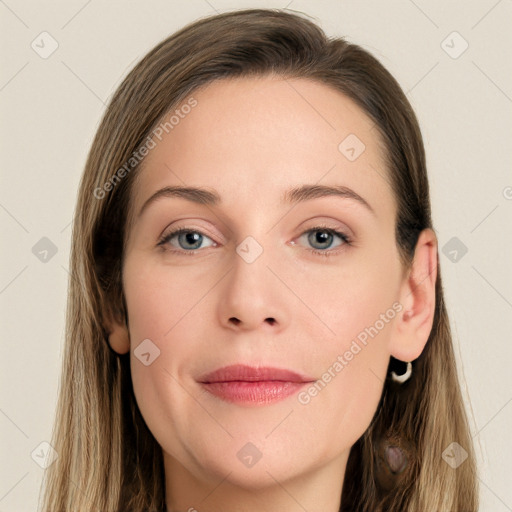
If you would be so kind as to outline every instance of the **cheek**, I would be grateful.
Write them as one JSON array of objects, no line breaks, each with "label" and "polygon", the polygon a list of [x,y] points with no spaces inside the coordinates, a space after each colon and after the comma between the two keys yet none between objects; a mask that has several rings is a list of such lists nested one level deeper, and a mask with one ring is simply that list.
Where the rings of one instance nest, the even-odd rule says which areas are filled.
[{"label": "cheek", "polygon": [[364,434],[371,422],[377,408],[382,393],[383,383],[379,375],[386,366],[382,358],[373,358],[370,354],[370,349],[365,349],[354,355],[350,361],[346,356],[336,357],[329,365],[325,367],[325,371],[318,380],[298,395],[296,409],[298,413],[305,420],[299,427],[331,441],[328,445],[323,445],[319,439],[318,444],[322,451],[320,457],[329,458],[331,453],[338,453],[348,449]]},{"label": "cheek", "polygon": [[183,425],[189,426],[192,422],[190,411],[190,397],[185,390],[188,384],[182,382],[182,368],[188,368],[193,364],[197,349],[191,339],[196,325],[192,324],[194,304],[198,303],[204,291],[200,285],[191,285],[186,273],[177,272],[158,264],[150,258],[137,258],[137,254],[132,253],[133,258],[126,261],[124,272],[124,287],[128,312],[130,339],[130,356],[131,374],[134,392],[139,409],[146,423],[160,445],[169,453],[180,460],[186,458],[186,453],[176,438],[186,438],[187,430]]},{"label": "cheek", "polygon": [[194,275],[194,270],[190,267],[183,269],[167,267],[157,259],[138,257],[136,253],[133,258],[126,263],[124,270],[124,287],[127,305],[131,340],[134,345],[147,338],[163,342],[172,335],[174,330],[200,301],[207,291],[213,286],[215,277],[204,272],[200,275]]},{"label": "cheek", "polygon": [[[363,286],[354,297],[332,313],[332,320],[327,320],[335,335],[329,338],[316,338],[317,345],[312,353],[315,366],[318,370],[317,381],[307,388],[297,396],[297,408],[302,408],[301,415],[306,418],[309,432],[319,432],[319,422],[322,435],[334,442],[325,449],[324,457],[329,457],[330,450],[344,450],[353,445],[369,426],[377,408],[382,392],[389,359],[388,343],[392,329],[392,323],[395,311],[384,297],[365,296]],[[326,308],[329,301],[324,297]]]},{"label": "cheek", "polygon": [[192,265],[183,269],[172,268],[155,259],[133,251],[127,259],[123,271],[125,292],[129,324],[131,373],[134,391],[141,414],[154,436],[165,450],[180,459],[187,458],[176,438],[186,439],[194,421],[192,417],[202,412],[187,391],[191,383],[187,371],[196,365],[198,353],[205,348],[197,343],[197,338],[206,339],[198,334],[204,330],[204,317],[198,313],[203,305],[202,298],[213,288],[218,276],[211,272],[198,274]]},{"label": "cheek", "polygon": [[364,342],[366,330],[377,324],[378,336],[373,337],[376,341],[374,345],[386,346],[390,331],[389,325],[397,313],[397,300],[400,294],[401,272],[399,261],[392,246],[386,251],[382,250],[349,252],[334,263],[310,265],[304,273],[282,267],[280,270],[286,281],[303,303],[298,305],[305,315],[295,314],[294,322],[302,323],[301,327],[309,339],[318,339],[322,346],[320,352],[332,355],[334,351],[347,350],[352,340],[360,335],[360,341]]},{"label": "cheek", "polygon": [[315,312],[324,325],[312,317],[309,321],[303,321],[302,328],[308,338],[316,341],[312,351],[315,367],[319,369],[318,381],[297,396],[298,402],[307,412],[308,424],[311,432],[317,428],[317,420],[322,422],[325,436],[337,440],[346,447],[354,443],[368,427],[376,410],[381,396],[390,355],[388,348],[392,333],[393,322],[402,307],[397,301],[399,290],[399,267],[390,251],[389,257],[380,255],[379,261],[361,258],[344,266],[324,268],[306,281],[295,278],[295,289],[300,297],[307,297],[307,306]]}]

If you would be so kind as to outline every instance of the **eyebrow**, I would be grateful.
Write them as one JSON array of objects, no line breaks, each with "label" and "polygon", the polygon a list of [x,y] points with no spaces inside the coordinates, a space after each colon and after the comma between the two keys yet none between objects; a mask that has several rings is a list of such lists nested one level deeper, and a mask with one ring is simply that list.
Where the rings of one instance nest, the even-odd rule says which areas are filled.
[{"label": "eyebrow", "polygon": [[292,204],[303,202],[308,200],[330,196],[335,196],[348,199],[351,199],[361,204],[373,214],[375,215],[375,212],[371,205],[362,197],[353,190],[348,187],[340,185],[329,186],[321,185],[304,185],[291,189],[285,192],[283,196],[282,202]]},{"label": "eyebrow", "polygon": [[[295,204],[318,198],[333,196],[354,200],[363,206],[375,215],[375,211],[367,201],[353,190],[348,187],[340,185],[330,186],[305,184],[285,191],[281,199],[281,204]],[[200,187],[182,186],[169,186],[158,190],[145,201],[138,215],[140,217],[150,204],[162,198],[171,198],[176,197],[185,199],[198,204],[213,206],[220,204],[222,200],[219,194],[213,190]]]}]

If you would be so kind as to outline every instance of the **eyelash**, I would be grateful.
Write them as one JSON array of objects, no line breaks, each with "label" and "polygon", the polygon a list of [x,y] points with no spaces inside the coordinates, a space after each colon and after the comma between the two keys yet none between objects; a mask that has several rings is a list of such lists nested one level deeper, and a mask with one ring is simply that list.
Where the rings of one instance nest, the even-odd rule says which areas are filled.
[{"label": "eyelash", "polygon": [[[305,231],[298,237],[317,231],[324,231],[332,235],[338,236],[343,242],[343,243],[335,249],[317,250],[319,249],[308,249],[313,253],[320,256],[329,257],[338,254],[339,248],[345,245],[352,246],[352,241],[349,236],[342,232],[326,226],[319,225]],[[210,237],[199,230],[183,227],[185,228],[179,228],[163,235],[158,241],[157,245],[173,253],[182,254],[189,256],[194,256],[199,249],[185,251],[185,250],[168,249],[164,247],[174,236],[184,233],[198,233],[204,236]]]}]

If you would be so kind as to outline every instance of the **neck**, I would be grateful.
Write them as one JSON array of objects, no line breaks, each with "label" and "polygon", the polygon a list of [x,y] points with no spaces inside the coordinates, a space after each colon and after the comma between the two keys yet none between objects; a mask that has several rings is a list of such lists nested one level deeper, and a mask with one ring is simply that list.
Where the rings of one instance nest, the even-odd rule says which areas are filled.
[{"label": "neck", "polygon": [[167,512],[250,512],[260,512],[264,510],[284,512],[313,511],[340,512],[342,488],[348,453],[308,472],[286,478],[271,474],[271,471],[262,470],[264,476],[258,477],[257,483],[238,479],[233,471],[228,471],[224,474],[207,474],[203,467],[193,474],[175,459],[164,452],[164,462],[166,482],[166,494]]}]

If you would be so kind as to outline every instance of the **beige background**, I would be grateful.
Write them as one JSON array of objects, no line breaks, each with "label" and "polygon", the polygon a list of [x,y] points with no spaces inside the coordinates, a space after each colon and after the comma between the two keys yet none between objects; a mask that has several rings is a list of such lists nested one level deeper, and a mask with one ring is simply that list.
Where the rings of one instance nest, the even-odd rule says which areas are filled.
[{"label": "beige background", "polygon": [[[418,115],[426,142],[435,225],[441,248],[440,260],[459,359],[472,409],[471,427],[480,461],[482,512],[511,512],[512,430],[512,269],[512,153],[511,148],[512,106],[512,1],[486,0],[463,2],[437,0],[355,1],[323,0],[240,1],[210,0],[131,2],[83,0],[45,2],[0,0],[2,54],[0,71],[1,157],[0,221],[2,232],[0,277],[1,325],[1,369],[0,426],[1,437],[0,512],[36,510],[43,469],[34,460],[50,439],[61,362],[71,223],[78,182],[92,138],[108,99],[132,65],[155,44],[185,24],[201,16],[241,7],[286,7],[311,14],[330,35],[343,35],[374,53],[401,83]],[[58,251],[42,262],[33,247],[46,236]],[[57,43],[59,47],[46,59],[40,55]],[[468,251],[462,255],[462,243]]]}]

